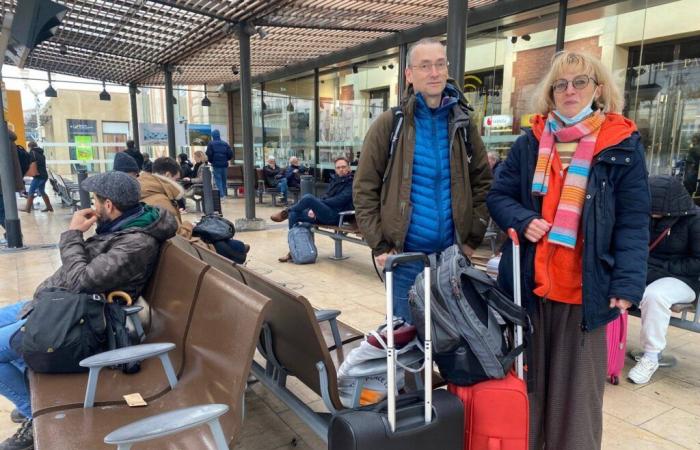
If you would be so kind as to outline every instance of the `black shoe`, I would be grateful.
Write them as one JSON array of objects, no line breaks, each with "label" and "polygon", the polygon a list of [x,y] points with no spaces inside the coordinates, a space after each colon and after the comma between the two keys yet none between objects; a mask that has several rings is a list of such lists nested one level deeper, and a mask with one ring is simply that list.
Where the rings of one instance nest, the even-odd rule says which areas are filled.
[{"label": "black shoe", "polygon": [[15,434],[1,443],[0,444],[0,450],[34,450],[32,419],[25,419],[21,426]]},{"label": "black shoe", "polygon": [[23,414],[19,412],[19,410],[15,408],[11,412],[11,422],[21,424],[26,418]]}]

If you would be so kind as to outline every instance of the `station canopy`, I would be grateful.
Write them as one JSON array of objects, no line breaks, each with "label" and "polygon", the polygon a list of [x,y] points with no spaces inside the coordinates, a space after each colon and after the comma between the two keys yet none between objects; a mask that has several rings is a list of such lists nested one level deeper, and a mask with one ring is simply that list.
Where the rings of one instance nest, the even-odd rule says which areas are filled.
[{"label": "station canopy", "polygon": [[[174,66],[173,81],[177,85],[200,84],[214,85],[239,81],[239,75],[234,75],[234,67],[239,65],[239,47],[235,31],[237,25],[245,21],[260,31],[251,37],[251,75],[258,76],[364,44],[380,38],[445,19],[448,9],[448,0],[118,0],[53,0],[69,9],[54,37],[38,46],[26,61],[27,68],[123,84],[163,84],[163,68],[166,63]],[[16,0],[1,0],[0,21],[7,11],[15,12]],[[468,0],[468,8],[478,8],[493,3],[498,0]]]}]

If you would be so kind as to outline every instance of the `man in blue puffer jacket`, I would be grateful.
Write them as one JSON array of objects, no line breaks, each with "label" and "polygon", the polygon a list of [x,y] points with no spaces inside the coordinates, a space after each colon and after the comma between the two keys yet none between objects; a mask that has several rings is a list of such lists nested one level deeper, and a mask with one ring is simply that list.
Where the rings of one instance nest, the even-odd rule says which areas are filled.
[{"label": "man in blue puffer jacket", "polygon": [[[397,139],[393,154],[389,157],[394,111],[386,111],[372,124],[365,138],[353,188],[353,196],[357,223],[365,239],[372,249],[378,266],[382,268],[389,254],[404,252],[439,253],[455,243],[460,244],[465,254],[470,256],[483,239],[488,219],[485,200],[492,179],[484,146],[475,123],[470,119],[466,102],[457,88],[448,78],[448,64],[444,45],[438,39],[423,39],[412,46],[408,53],[406,70],[407,94],[401,105],[404,121]],[[393,301],[394,315],[411,321],[407,294],[422,266],[417,263],[399,266],[394,272]]]},{"label": "man in blue puffer jacket", "polygon": [[212,140],[207,146],[206,155],[208,160],[213,167],[213,172],[214,180],[221,197],[222,198],[227,195],[227,169],[229,162],[233,157],[233,152],[229,144],[221,139],[219,130],[212,130]]}]

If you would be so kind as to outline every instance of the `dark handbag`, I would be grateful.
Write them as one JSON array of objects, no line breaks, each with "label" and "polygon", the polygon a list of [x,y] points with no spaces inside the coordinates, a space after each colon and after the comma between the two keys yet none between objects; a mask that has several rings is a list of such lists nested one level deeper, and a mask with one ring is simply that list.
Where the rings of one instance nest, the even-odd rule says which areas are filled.
[{"label": "dark handbag", "polygon": [[235,233],[235,227],[233,223],[226,219],[216,214],[204,215],[193,229],[193,235],[200,238],[207,243],[213,243],[218,241],[231,239]]},{"label": "dark handbag", "polygon": [[[120,305],[107,300],[103,295],[93,294],[77,294],[54,288],[41,291],[36,295],[33,307],[27,318],[26,323],[11,337],[11,346],[15,352],[21,355],[28,367],[39,373],[74,373],[85,372],[89,369],[79,366],[81,360],[101,352],[131,345],[126,325],[126,315]],[[117,366],[126,373],[135,373],[141,368],[138,362]]]},{"label": "dark handbag", "polygon": [[46,289],[36,295],[33,308],[25,323],[12,338],[11,345],[31,369],[39,373],[71,373],[84,372],[89,370],[78,365],[81,360],[107,349],[105,310],[106,300],[103,295],[91,294],[77,294],[58,289]]}]

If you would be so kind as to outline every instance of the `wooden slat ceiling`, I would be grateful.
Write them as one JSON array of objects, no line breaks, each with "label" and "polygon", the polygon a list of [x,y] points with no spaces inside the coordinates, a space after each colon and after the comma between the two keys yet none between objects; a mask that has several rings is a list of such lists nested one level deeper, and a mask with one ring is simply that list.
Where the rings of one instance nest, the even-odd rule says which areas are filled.
[{"label": "wooden slat ceiling", "polygon": [[[447,0],[53,0],[66,6],[69,10],[55,36],[34,50],[25,65],[29,68],[118,83],[163,84],[162,68],[164,64],[173,64],[177,69],[173,77],[175,84],[219,84],[239,80],[231,68],[239,62],[238,42],[231,29],[237,22],[246,21],[259,25],[268,34],[263,40],[256,34],[251,39],[251,68],[253,76],[369,42],[396,32],[413,28],[444,18],[447,13]],[[0,0],[0,20],[6,11],[14,11],[16,0]],[[498,0],[468,0],[469,7],[473,8],[496,2]]]}]

